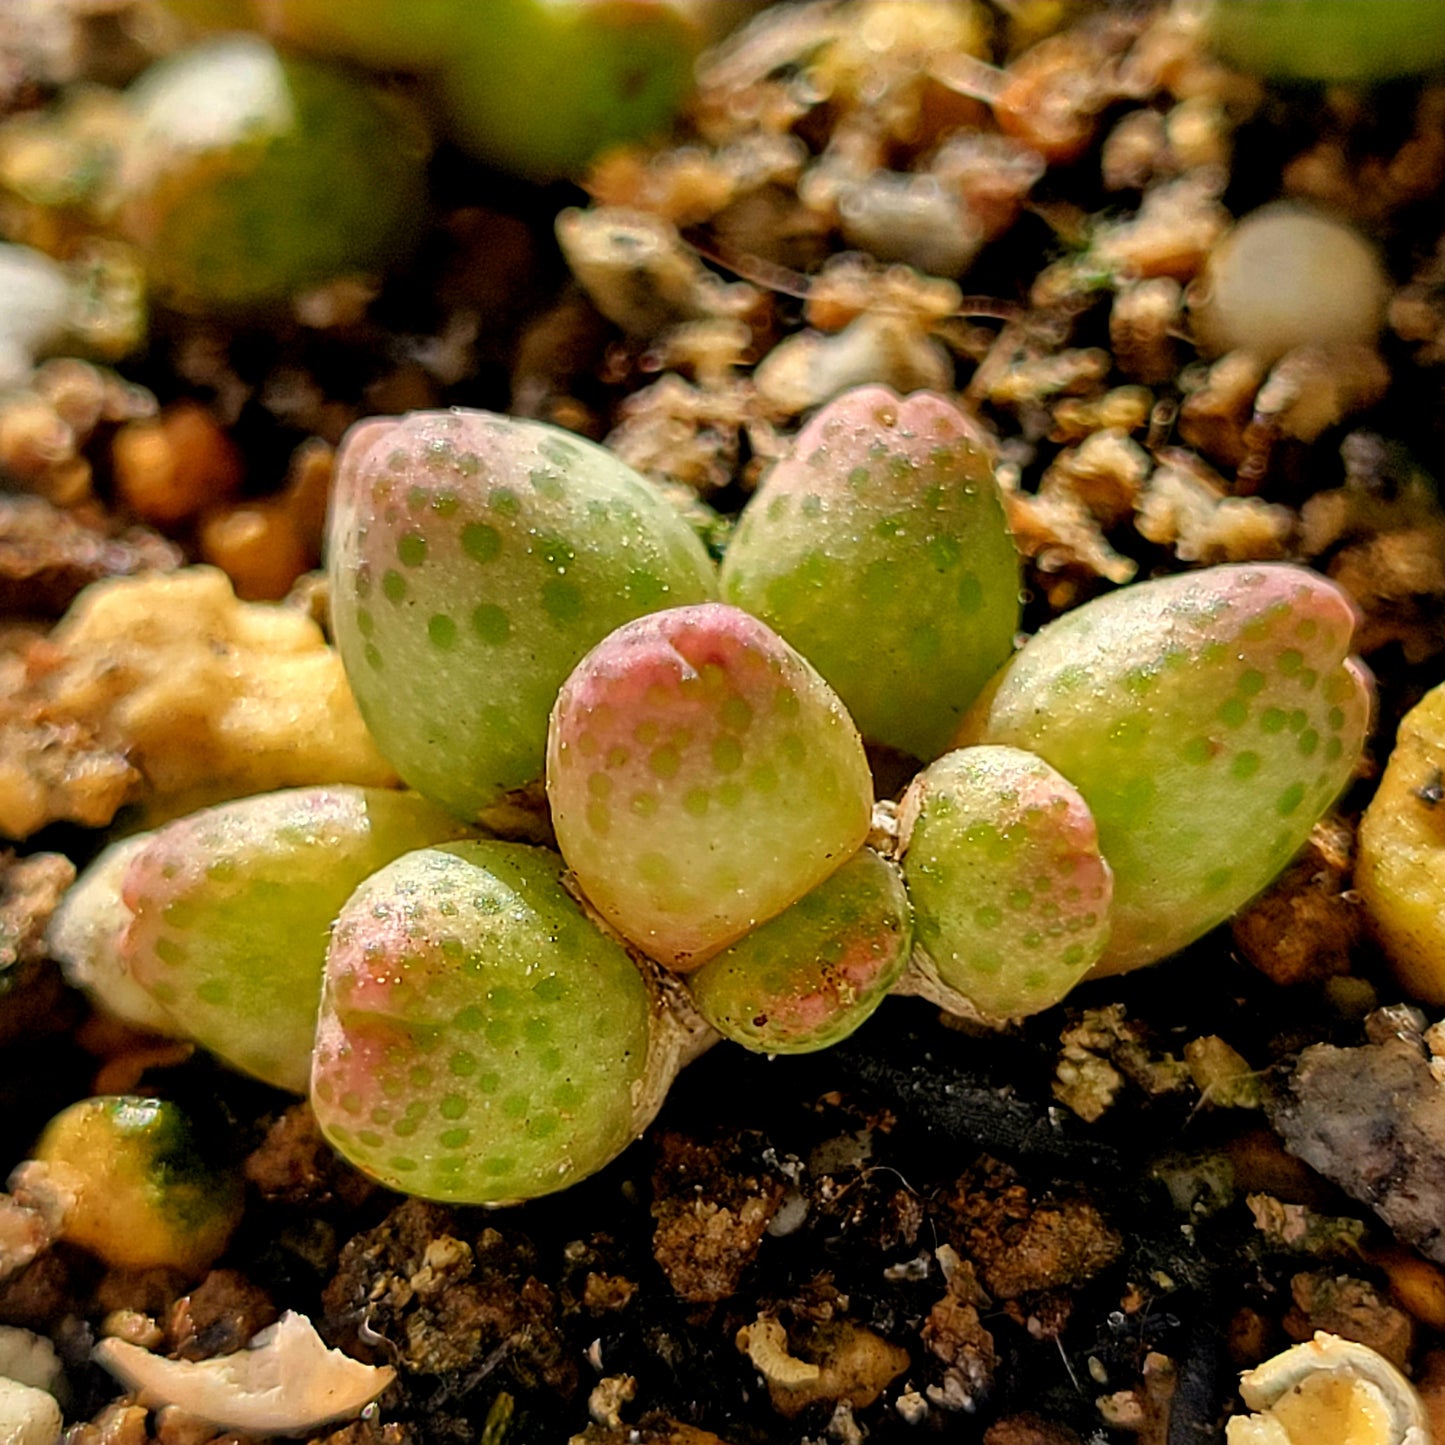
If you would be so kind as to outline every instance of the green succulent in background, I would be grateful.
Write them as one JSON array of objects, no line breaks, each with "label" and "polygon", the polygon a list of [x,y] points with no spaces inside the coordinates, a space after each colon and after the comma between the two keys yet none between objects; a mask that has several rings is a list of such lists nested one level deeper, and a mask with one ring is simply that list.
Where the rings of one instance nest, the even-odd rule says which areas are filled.
[{"label": "green succulent in background", "polygon": [[120,230],[143,251],[154,292],[172,306],[201,311],[245,311],[278,307],[301,291],[343,275],[378,272],[406,256],[419,233],[426,206],[425,167],[430,143],[420,115],[409,102],[332,63],[283,54],[257,36],[233,35],[206,42],[154,64],[128,91],[134,117],[119,169],[117,214]]},{"label": "green succulent in background", "polygon": [[694,61],[705,43],[756,8],[740,0],[709,4],[669,0],[357,0],[166,0],[173,12],[201,28],[258,29],[282,44],[322,57],[357,62],[379,72],[411,72],[425,76],[436,97],[441,129],[462,148],[512,174],[539,181],[580,177],[594,158],[608,147],[665,132],[692,87]]},{"label": "green succulent in background", "polygon": [[608,147],[665,131],[692,86],[693,65],[704,38],[701,26],[680,6],[667,0],[504,0],[500,5],[468,6],[454,36],[454,51],[441,74],[440,89],[451,132],[461,146],[510,171],[538,180],[581,175],[590,161]]},{"label": "green succulent in background", "polygon": [[1425,72],[1445,65],[1445,4],[1440,0],[1212,0],[1207,13],[1208,34],[1216,52],[1233,65],[1278,79],[1328,83],[1369,83]]}]

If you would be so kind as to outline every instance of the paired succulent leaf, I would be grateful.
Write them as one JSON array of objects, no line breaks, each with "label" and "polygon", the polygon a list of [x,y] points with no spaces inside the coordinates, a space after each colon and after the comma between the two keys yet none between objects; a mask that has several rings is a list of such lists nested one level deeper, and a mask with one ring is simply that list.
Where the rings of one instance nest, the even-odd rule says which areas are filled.
[{"label": "paired succulent leaf", "polygon": [[1020,562],[1009,531],[990,458],[976,425],[944,398],[923,391],[901,399],[886,387],[868,386],[847,393],[824,407],[799,435],[790,453],[773,468],[745,510],[722,567],[723,598],[767,622],[812,663],[839,693],[865,737],[924,759],[946,748],[970,703],[1009,654],[1019,618]]},{"label": "paired succulent leaf", "polygon": [[528,1198],[564,1188],[602,1167],[644,1127],[662,1094],[648,1084],[654,1004],[646,981],[623,946],[596,927],[562,885],[562,859],[542,848],[486,840],[421,850],[399,859],[364,883],[339,914],[328,956],[312,1083],[312,1102],[324,1133],[350,1162],[394,1189],[450,1202],[493,1203]]},{"label": "paired succulent leaf", "polygon": [[1039,757],[1010,747],[987,746],[951,751],[918,775],[903,798],[899,816],[903,869],[915,913],[920,966],[929,984],[940,985],[946,1007],[948,991],[962,997],[968,1009],[996,1021],[1037,1013],[1062,999],[1099,958],[1109,937],[1112,870],[1101,856],[1095,819],[1077,789]]},{"label": "paired succulent leaf", "polygon": [[723,1036],[754,1051],[776,1054],[809,1052],[829,1047],[847,1037],[871,1016],[906,968],[913,936],[912,911],[899,869],[866,846],[815,889],[708,961],[688,979],[698,1012]]},{"label": "paired succulent leaf", "polygon": [[798,900],[862,846],[870,823],[873,784],[858,732],[834,693],[804,659],[758,619],[718,603],[659,612],[621,628],[593,649],[566,681],[551,719],[546,785],[559,846],[591,902],[609,922],[650,956],[678,970],[689,969]]},{"label": "paired succulent leaf", "polygon": [[548,717],[560,686],[583,655],[616,627],[646,613],[715,596],[715,568],[692,531],[650,484],[600,447],[554,427],[470,410],[372,420],[352,429],[339,459],[331,523],[330,568],[335,635],[359,705],[383,752],[410,785],[469,819],[542,776]]},{"label": "paired succulent leaf", "polygon": [[1101,597],[1057,619],[1031,639],[979,701],[963,729],[962,740],[1007,745],[1039,754],[1078,788],[1098,822],[1100,846],[1115,876],[1112,934],[1098,971],[1118,972],[1165,958],[1231,915],[1280,871],[1352,776],[1369,724],[1372,692],[1366,669],[1348,656],[1355,619],[1352,603],[1336,585],[1307,569],[1286,564],[1224,566],[1138,584]]},{"label": "paired succulent leaf", "polygon": [[400,854],[465,832],[451,815],[413,794],[336,786],[293,790],[238,800],[178,819],[148,836],[129,855],[119,887],[125,916],[117,947],[127,976],[159,1006],[174,1026],[236,1068],[298,1094],[306,1091],[328,931],[341,905],[363,879]]}]

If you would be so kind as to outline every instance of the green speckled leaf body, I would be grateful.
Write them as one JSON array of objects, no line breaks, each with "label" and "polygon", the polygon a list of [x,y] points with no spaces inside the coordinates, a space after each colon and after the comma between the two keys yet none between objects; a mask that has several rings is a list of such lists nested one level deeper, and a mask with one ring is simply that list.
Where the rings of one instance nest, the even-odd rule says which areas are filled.
[{"label": "green speckled leaf body", "polygon": [[356,1166],[394,1189],[454,1203],[489,1203],[528,1198],[565,1188],[599,1169],[627,1145],[636,1131],[634,1108],[646,1069],[652,1004],[646,983],[626,950],[588,919],[562,885],[563,861],[548,850],[487,840],[421,850],[396,861],[364,883],[340,913],[328,957],[312,1084],[312,1103],[326,1137]]},{"label": "green speckled leaf body", "polygon": [[410,785],[468,818],[541,778],[548,716],[560,686],[585,653],[616,627],[642,614],[715,596],[715,568],[691,530],[650,484],[600,447],[551,426],[473,411],[450,411],[368,421],[349,433],[340,457],[330,528],[329,556],[335,635],[355,696],[380,748]]},{"label": "green speckled leaf body", "polygon": [[231,802],[177,820],[156,831],[128,863],[120,890],[130,915],[119,945],[131,977],[159,1004],[179,1030],[233,1066],[297,1094],[306,1091],[328,929],[345,899],[364,878],[404,852],[461,835],[464,829],[448,812],[413,794],[343,786],[293,789]]},{"label": "green speckled leaf body", "polygon": [[865,847],[803,898],[705,963],[687,981],[702,1016],[723,1036],[757,1052],[781,1054],[809,1052],[832,1046],[856,1030],[877,1008],[907,965],[912,938],[912,912],[898,867]]},{"label": "green speckled leaf body", "polygon": [[985,1016],[997,1020],[1028,1016],[1053,1005],[1065,996],[1099,958],[1109,937],[1112,875],[1100,852],[1096,822],[1076,788],[1040,758],[1012,747],[982,746],[948,752],[915,778],[899,807],[905,881],[915,910],[917,945],[940,981]]},{"label": "green speckled leaf body", "polygon": [[626,625],[599,644],[567,680],[553,714],[548,744],[547,787],[559,846],[590,900],[611,924],[657,961],[682,970],[696,965],[803,896],[862,846],[870,824],[872,782],[859,734],[835,694],[809,664],[764,624],[734,608],[714,603],[665,611]]},{"label": "green speckled leaf body", "polygon": [[1048,625],[1027,643],[964,727],[966,740],[1012,745],[1040,754],[1078,788],[1097,818],[1101,847],[1116,876],[1112,936],[1098,971],[1118,972],[1166,957],[1231,915],[1281,871],[1352,776],[1368,729],[1372,695],[1367,671],[1348,656],[1356,614],[1342,590],[1316,573],[1286,563],[1219,566],[1132,586],[1096,599]]},{"label": "green speckled leaf body", "polygon": [[746,508],[721,569],[724,599],[762,618],[808,658],[840,695],[866,737],[926,760],[944,750],[978,691],[1009,655],[1019,618],[1020,571],[991,462],[976,427],[951,402],[928,392],[901,398],[885,387],[867,386],[847,393],[825,406],[800,434],[790,454],[774,467]]}]

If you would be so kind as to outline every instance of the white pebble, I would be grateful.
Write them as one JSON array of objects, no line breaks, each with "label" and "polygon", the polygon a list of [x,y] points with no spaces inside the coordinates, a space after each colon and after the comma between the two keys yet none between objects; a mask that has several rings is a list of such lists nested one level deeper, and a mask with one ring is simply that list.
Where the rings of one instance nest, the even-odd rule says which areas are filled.
[{"label": "white pebble", "polygon": [[879,261],[907,263],[929,276],[952,277],[961,274],[972,261],[982,242],[981,229],[955,195],[948,194],[933,177],[900,175],[879,170],[864,181],[844,188],[838,203],[843,237],[852,246],[869,252]]},{"label": "white pebble", "polygon": [[1242,219],[1215,247],[1190,297],[1195,336],[1202,350],[1211,356],[1242,349],[1268,365],[1296,346],[1374,342],[1382,325],[1390,285],[1375,247],[1350,225],[1300,205],[1281,201],[1261,208]]}]

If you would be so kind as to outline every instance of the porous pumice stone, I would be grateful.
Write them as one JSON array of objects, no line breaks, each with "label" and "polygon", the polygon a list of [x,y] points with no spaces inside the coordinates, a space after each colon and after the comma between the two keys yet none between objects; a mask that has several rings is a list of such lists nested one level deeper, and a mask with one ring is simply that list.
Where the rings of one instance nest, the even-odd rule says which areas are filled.
[{"label": "porous pumice stone", "polygon": [[368,420],[349,431],[339,456],[329,529],[331,596],[336,641],[360,709],[379,746],[409,785],[469,819],[542,777],[548,715],[562,682],[587,651],[621,623],[658,609],[716,596],[716,570],[696,536],[652,485],[604,449],[552,426],[475,411],[454,410]]},{"label": "porous pumice stone", "polygon": [[799,899],[843,864],[864,842],[870,825],[873,783],[859,734],[839,699],[812,667],[765,624],[733,607],[714,603],[661,612],[626,625],[599,644],[566,680],[551,718],[546,786],[559,847],[589,900],[610,923],[651,957],[677,970],[692,968]]},{"label": "porous pumice stone", "polygon": [[921,990],[948,1008],[950,991],[964,1001],[960,1011],[999,1021],[1039,1012],[1062,999],[1101,956],[1109,935],[1113,875],[1101,855],[1094,817],[1076,788],[1039,757],[1010,747],[982,746],[949,752],[914,778],[899,807],[899,831],[904,877],[915,912],[916,962],[926,981]]},{"label": "porous pumice stone", "polygon": [[867,386],[847,392],[818,411],[749,501],[726,553],[721,572],[723,598],[761,618],[807,657],[840,695],[865,737],[926,760],[945,750],[973,697],[1009,655],[1019,618],[1020,568],[988,451],[977,426],[944,397],[922,391],[902,398],[885,386]]},{"label": "porous pumice stone", "polygon": [[607,1164],[646,1126],[664,1096],[676,1060],[650,1058],[655,1002],[648,983],[625,948],[591,921],[563,886],[563,862],[554,852],[521,844],[479,840],[420,850],[393,862],[364,883],[341,910],[327,956],[310,1096],[322,1130],[338,1151],[365,1173],[407,1194],[456,1203],[503,1203],[562,1190]]},{"label": "porous pumice stone", "polygon": [[1240,1395],[1252,1414],[1235,1416],[1226,1424],[1227,1445],[1433,1445],[1428,1411],[1410,1381],[1385,1358],[1367,1346],[1320,1331],[1311,1340],[1293,1347],[1241,1375]]},{"label": "porous pumice stone", "polygon": [[63,1417],[58,1403],[50,1392],[0,1376],[0,1435],[11,1445],[53,1445],[61,1439],[63,1432]]},{"label": "porous pumice stone", "polygon": [[1195,339],[1208,356],[1242,349],[1268,365],[1294,347],[1339,344],[1373,345],[1383,323],[1391,285],[1376,246],[1347,222],[1294,202],[1276,202],[1257,209],[1239,221],[1214,248],[1189,297]]},{"label": "porous pumice stone", "polygon": [[866,846],[823,882],[776,917],[753,930],[689,976],[688,985],[701,1016],[723,1036],[754,1051],[775,1054],[810,1052],[829,1047],[851,1034],[875,1011],[907,966],[912,938],[912,911],[899,868]]},{"label": "porous pumice stone", "polygon": [[177,819],[150,835],[130,858],[119,886],[126,919],[113,944],[128,976],[164,1011],[173,1027],[235,1067],[279,1088],[306,1093],[321,977],[330,925],[355,886],[386,863],[421,846],[464,836],[466,829],[453,815],[413,793],[343,786],[294,789],[242,799]]},{"label": "porous pumice stone", "polygon": [[1233,914],[1281,870],[1352,776],[1368,730],[1374,692],[1367,669],[1348,655],[1357,614],[1348,596],[1330,580],[1302,567],[1281,563],[1219,566],[1129,586],[1084,604],[1038,631],[985,691],[961,729],[960,741],[1014,746],[1040,755],[1077,787],[1097,820],[1101,851],[1115,873],[1111,936],[1095,972],[1120,972],[1166,957]]},{"label": "porous pumice stone", "polygon": [[1436,1005],[1445,1004],[1445,790],[1445,686],[1435,687],[1401,722],[1394,747],[1376,793],[1360,822],[1354,881],[1397,978],[1411,997]]}]

